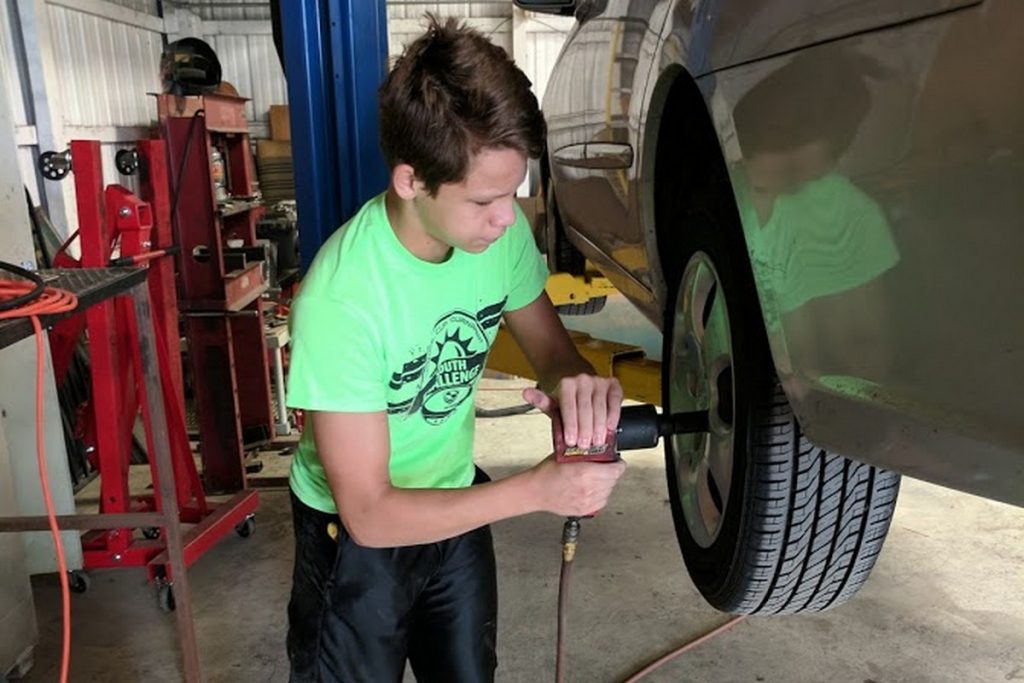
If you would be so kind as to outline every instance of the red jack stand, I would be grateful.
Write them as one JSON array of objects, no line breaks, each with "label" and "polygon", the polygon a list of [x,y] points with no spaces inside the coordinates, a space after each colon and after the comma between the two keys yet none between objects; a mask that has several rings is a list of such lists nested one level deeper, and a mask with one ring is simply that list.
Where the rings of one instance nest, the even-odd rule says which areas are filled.
[{"label": "red jack stand", "polygon": [[[226,502],[213,506],[206,500],[186,433],[182,370],[178,346],[178,312],[175,289],[166,154],[162,140],[142,140],[137,149],[143,200],[118,184],[103,188],[100,144],[95,141],[73,141],[70,148],[80,228],[81,262],[76,262],[65,256],[59,265],[90,268],[109,267],[118,248],[120,264],[128,260],[147,270],[147,283],[152,301],[158,365],[167,429],[165,436],[171,452],[172,472],[158,472],[151,457],[150,466],[155,491],[159,491],[159,476],[173,476],[181,522],[195,525],[182,537],[185,566],[190,566],[219,540],[233,530],[245,537],[253,531],[252,515],[258,504],[258,492],[243,489]],[[152,421],[141,395],[141,371],[129,350],[139,336],[130,302],[118,299],[95,306],[86,312],[92,392],[91,402],[83,414],[100,478],[102,514],[162,511],[159,494],[131,495],[128,477],[132,446],[132,430],[141,407],[147,435],[147,451],[154,452]],[[159,529],[141,528],[143,539],[135,536],[136,528],[124,526],[91,532],[83,537],[85,569],[146,566],[148,577],[160,584],[160,604],[166,608],[174,608],[168,553]],[[51,335],[55,369],[66,368],[82,328],[69,321],[59,324]]]}]

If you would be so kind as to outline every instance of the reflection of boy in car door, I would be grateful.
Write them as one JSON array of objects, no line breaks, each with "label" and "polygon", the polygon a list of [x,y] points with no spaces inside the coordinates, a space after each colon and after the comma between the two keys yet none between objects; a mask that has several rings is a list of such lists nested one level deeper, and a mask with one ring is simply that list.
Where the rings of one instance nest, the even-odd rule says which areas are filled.
[{"label": "reflection of boy in car door", "polygon": [[[733,174],[739,208],[771,336],[780,341],[779,333],[785,330],[785,344],[802,371],[818,376],[847,375],[877,381],[886,372],[884,292],[877,279],[898,262],[899,256],[880,205],[835,169],[838,160],[850,145],[870,105],[865,76],[873,66],[863,57],[826,48],[803,53],[753,86],[737,103],[733,117],[744,162]],[[793,368],[779,367],[780,374],[787,375]]]}]

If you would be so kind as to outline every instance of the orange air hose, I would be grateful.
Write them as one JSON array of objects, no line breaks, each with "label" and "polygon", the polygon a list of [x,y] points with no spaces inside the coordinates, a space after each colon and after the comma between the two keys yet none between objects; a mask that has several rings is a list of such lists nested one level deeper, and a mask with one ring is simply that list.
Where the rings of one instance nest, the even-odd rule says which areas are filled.
[{"label": "orange air hose", "polygon": [[[66,291],[43,286],[40,291],[41,280],[22,269],[0,262],[0,269],[28,278],[23,280],[0,280],[0,320],[29,317],[35,333],[36,351],[36,394],[35,398],[36,452],[42,490],[51,532],[55,546],[62,597],[62,655],[60,681],[64,683],[68,680],[70,657],[70,597],[67,564],[61,541],[52,494],[50,488],[45,454],[44,431],[44,411],[43,390],[45,363],[45,351],[43,331],[39,316],[74,311],[77,307],[77,298]],[[2,307],[3,303],[11,304],[19,300],[26,301],[14,307]]]}]

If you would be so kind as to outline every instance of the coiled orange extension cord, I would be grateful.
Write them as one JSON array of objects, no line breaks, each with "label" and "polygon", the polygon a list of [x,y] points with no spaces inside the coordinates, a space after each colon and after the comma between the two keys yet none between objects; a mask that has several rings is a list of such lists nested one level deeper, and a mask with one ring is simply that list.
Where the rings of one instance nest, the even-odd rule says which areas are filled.
[{"label": "coiled orange extension cord", "polygon": [[[50,489],[45,454],[44,431],[43,390],[45,363],[45,351],[43,331],[39,316],[74,311],[77,307],[77,298],[66,291],[44,286],[35,298],[30,297],[39,290],[40,281],[0,279],[0,305],[29,297],[29,301],[19,306],[0,311],[0,320],[19,318],[29,318],[35,331],[36,351],[36,399],[35,403],[36,419],[36,452],[42,489],[51,533],[55,544],[62,599],[62,654],[60,682],[67,683],[70,658],[70,595],[66,560],[61,541],[52,494]],[[20,275],[25,271],[0,262],[0,269]]]}]

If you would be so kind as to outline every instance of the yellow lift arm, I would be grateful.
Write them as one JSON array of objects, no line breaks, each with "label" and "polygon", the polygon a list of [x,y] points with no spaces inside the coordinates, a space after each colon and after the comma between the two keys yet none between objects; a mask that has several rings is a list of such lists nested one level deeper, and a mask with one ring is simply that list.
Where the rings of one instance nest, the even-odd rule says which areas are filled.
[{"label": "yellow lift arm", "polygon": [[[661,405],[661,364],[646,358],[641,347],[596,339],[582,332],[570,331],[570,335],[580,354],[592,364],[599,375],[619,378],[626,399]],[[594,270],[584,275],[572,275],[568,273],[555,273],[549,276],[545,289],[554,305],[582,304],[593,298],[607,296],[616,292],[612,283]],[[511,334],[502,326],[499,330],[488,359],[487,367],[491,370],[536,380],[535,374]]]},{"label": "yellow lift arm", "polygon": [[607,296],[616,292],[615,288],[608,279],[594,272],[589,272],[583,275],[573,275],[569,273],[555,273],[550,275],[545,286],[545,290],[554,305],[558,306],[572,304],[585,304],[589,299]]},{"label": "yellow lift arm", "polygon": [[[570,335],[581,355],[591,363],[600,376],[619,378],[626,399],[661,405],[661,364],[646,358],[642,349],[629,345],[595,339],[584,333],[570,331]],[[488,369],[536,380],[535,374],[511,334],[503,326],[498,333],[488,359]]]}]

